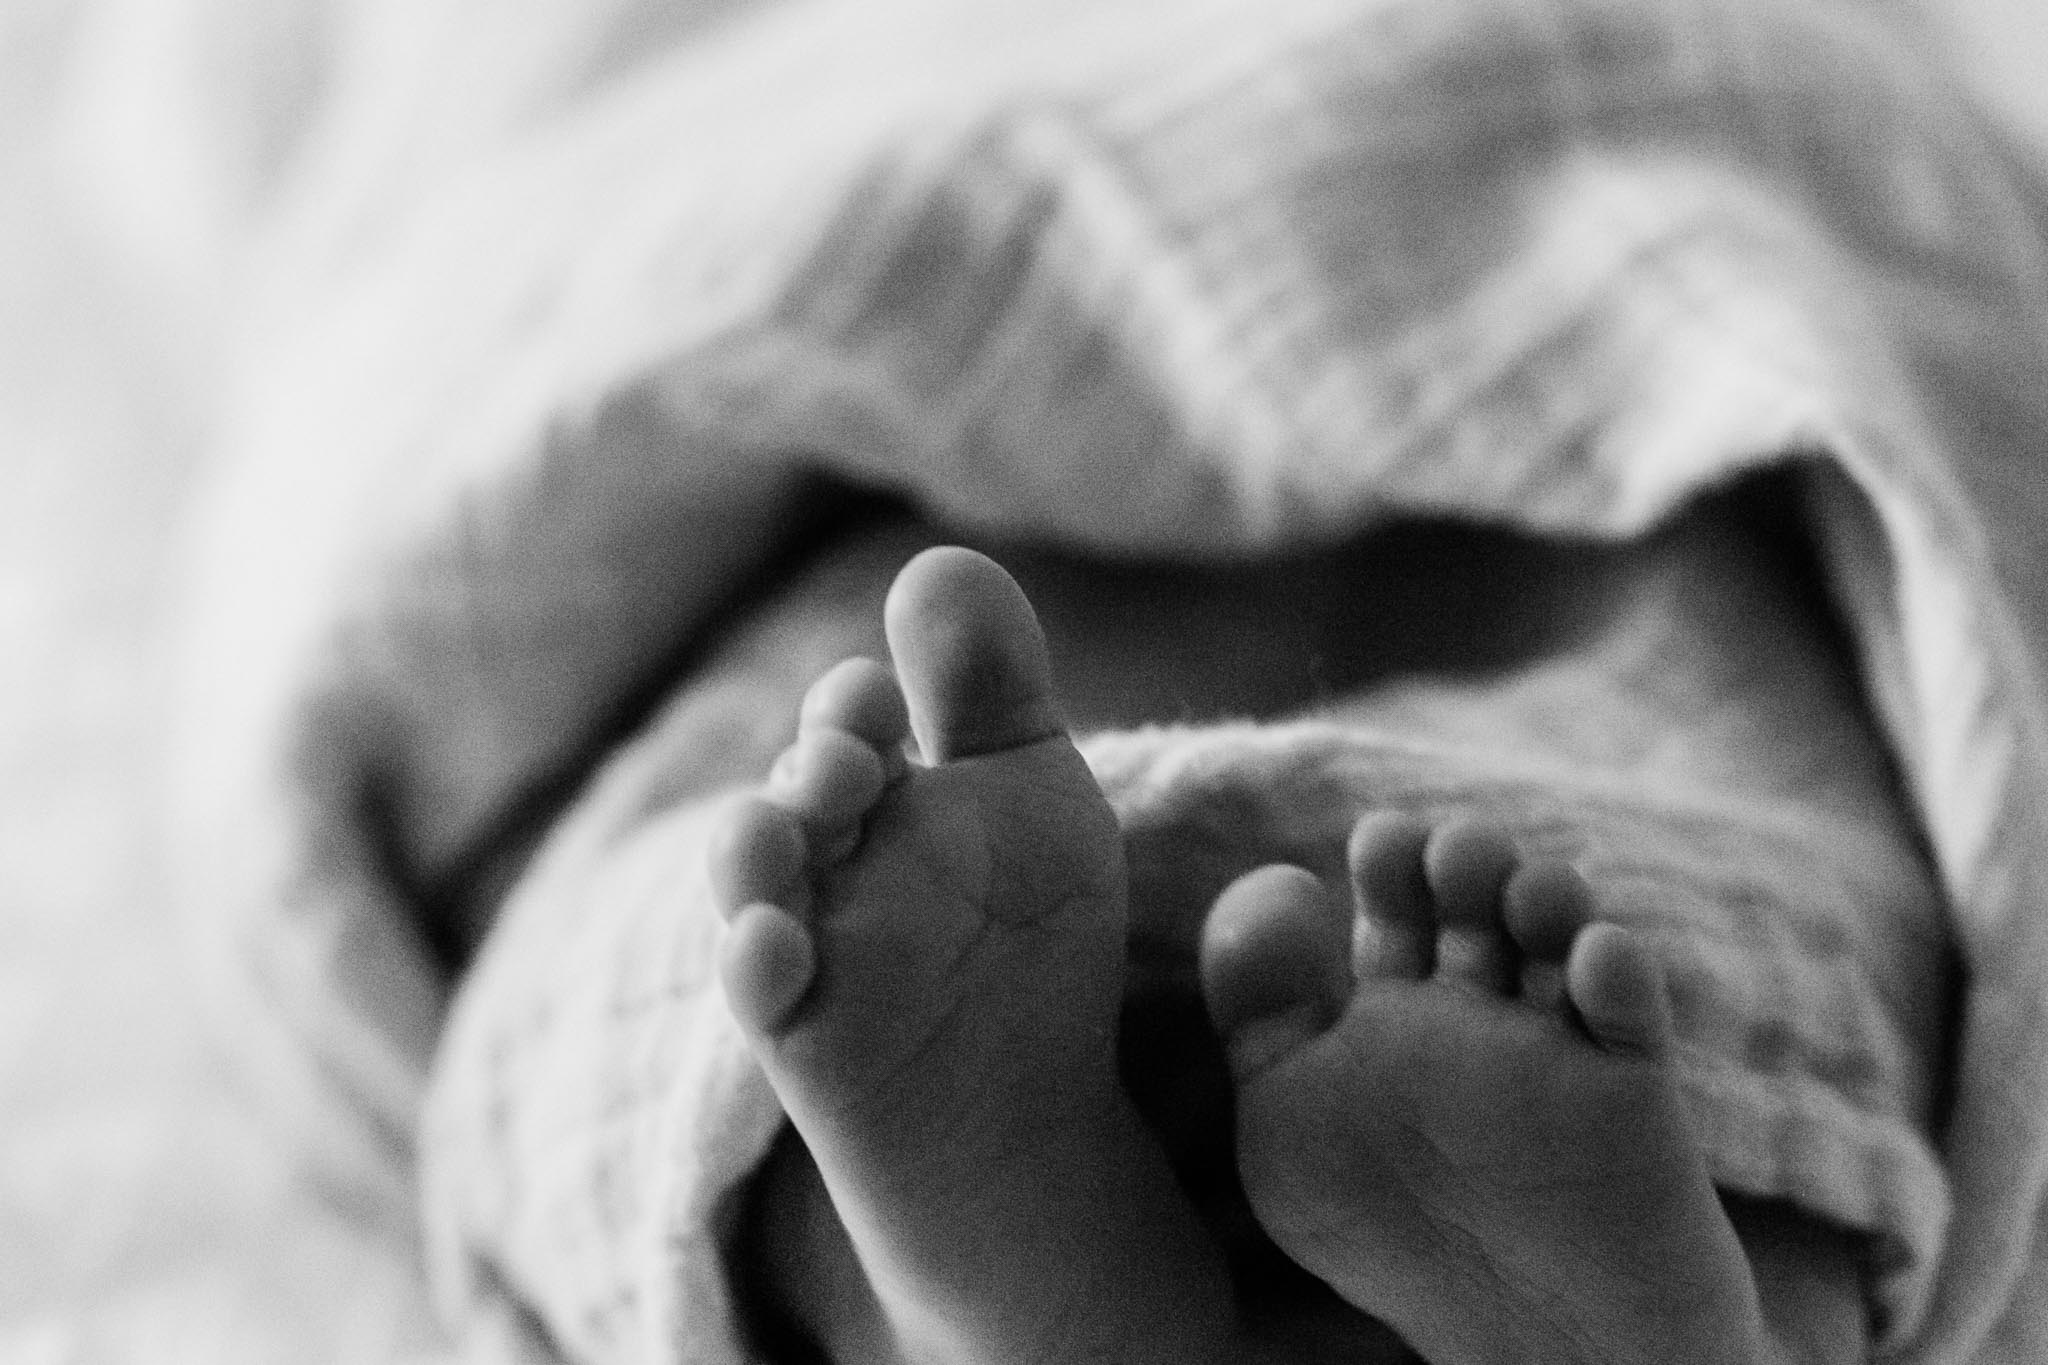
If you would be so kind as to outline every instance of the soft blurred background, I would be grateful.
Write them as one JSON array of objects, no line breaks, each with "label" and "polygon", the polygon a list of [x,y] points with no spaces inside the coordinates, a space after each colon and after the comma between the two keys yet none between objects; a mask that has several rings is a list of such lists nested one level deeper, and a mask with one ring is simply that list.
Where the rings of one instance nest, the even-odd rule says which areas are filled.
[{"label": "soft blurred background", "polygon": [[[141,128],[165,106],[159,81],[207,78],[173,46],[182,0],[87,5],[66,0],[0,0],[0,1362],[382,1362],[413,1355],[426,1341],[425,1315],[403,1259],[296,1185],[284,1156],[252,1123],[208,1044],[159,877],[159,747],[176,571],[177,506],[201,453],[241,205],[222,200],[234,177],[174,158],[205,141],[203,130]],[[311,5],[248,0],[251,44],[279,45]]]},{"label": "soft blurred background", "polygon": [[[163,82],[207,78],[178,48],[179,16],[197,4],[241,16],[252,51],[276,61],[318,57],[311,0],[0,0],[0,1365],[113,1360],[383,1362],[431,1349],[407,1263],[294,1183],[286,1159],[249,1120],[209,1049],[160,884],[155,820],[180,496],[203,457],[208,402],[232,294],[243,181],[176,159],[205,138],[135,136],[162,107]],[[1930,18],[1988,103],[2048,157],[2048,7],[2037,0],[1943,0]],[[273,109],[247,109],[245,163],[261,166]]]}]

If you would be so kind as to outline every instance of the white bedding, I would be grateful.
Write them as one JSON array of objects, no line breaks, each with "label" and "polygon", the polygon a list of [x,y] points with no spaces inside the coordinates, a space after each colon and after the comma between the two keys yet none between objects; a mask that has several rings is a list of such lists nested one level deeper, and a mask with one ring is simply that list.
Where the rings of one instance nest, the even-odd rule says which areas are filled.
[{"label": "white bedding", "polygon": [[139,256],[81,182],[79,140],[114,98],[80,107],[80,46],[95,15],[63,1],[0,6],[0,1361],[15,1365],[149,1361],[198,1365],[385,1365],[435,1349],[403,1243],[321,1200],[251,1116],[202,1026],[164,897],[157,839],[163,619],[174,511],[194,460],[198,414],[206,400],[208,313],[185,292],[195,255],[164,248]]}]

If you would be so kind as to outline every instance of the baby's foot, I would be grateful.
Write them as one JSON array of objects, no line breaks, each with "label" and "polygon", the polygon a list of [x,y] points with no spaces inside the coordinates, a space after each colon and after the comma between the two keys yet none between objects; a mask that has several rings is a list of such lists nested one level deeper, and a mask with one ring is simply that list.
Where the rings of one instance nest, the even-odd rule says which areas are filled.
[{"label": "baby's foot", "polygon": [[1757,1361],[1761,1332],[1753,1278],[1690,1137],[1670,1069],[1671,1032],[1661,972],[1635,935],[1590,919],[1587,886],[1564,864],[1521,861],[1503,834],[1468,823],[1434,830],[1405,816],[1375,815],[1354,830],[1350,859],[1357,920],[1302,869],[1270,866],[1240,880],[1221,896],[1203,935],[1203,985],[1238,1083],[1239,1163],[1247,1194],[1266,1229],[1289,1254],[1434,1362]]},{"label": "baby's foot", "polygon": [[[921,554],[898,577],[884,614],[896,674],[864,659],[846,662],[815,684],[803,706],[799,736],[760,796],[735,809],[712,869],[729,925],[723,966],[731,1005],[816,1163],[907,1357],[952,1362],[1203,1361],[1228,1337],[1231,1308],[1224,1270],[1116,1079],[1115,1033],[1125,968],[1125,875],[1117,822],[1060,722],[1041,633],[1021,591],[992,561],[962,549]],[[901,749],[911,731],[930,766],[908,766]]]}]

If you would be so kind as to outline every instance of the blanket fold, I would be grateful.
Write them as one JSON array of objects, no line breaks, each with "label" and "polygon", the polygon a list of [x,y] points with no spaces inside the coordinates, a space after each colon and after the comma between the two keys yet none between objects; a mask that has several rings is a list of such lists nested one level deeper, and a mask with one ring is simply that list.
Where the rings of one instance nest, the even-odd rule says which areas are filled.
[{"label": "blanket fold", "polygon": [[[587,46],[577,74],[492,38],[513,21],[451,3],[403,30],[396,86],[371,85],[391,49],[361,43],[274,234],[228,412],[218,493],[201,516],[178,842],[195,923],[215,949],[218,1000],[294,1131],[335,1177],[403,1209],[416,1165],[468,1158],[418,1117],[450,992],[470,1018],[547,1001],[485,984],[553,967],[541,930],[503,933],[460,985],[424,946],[460,940],[423,909],[533,792],[577,773],[788,547],[815,472],[907,495],[946,520],[1123,555],[1230,560],[1424,514],[1600,541],[1639,538],[1747,470],[1797,467],[1853,650],[1933,863],[1964,988],[1944,1107],[1917,1149],[1903,1100],[1856,1183],[1820,1161],[1794,1193],[1892,1237],[1881,1297],[1888,1357],[1995,1363],[2048,1353],[2048,805],[2048,471],[2040,466],[2048,309],[2042,185],[1954,90],[1896,10],[1847,0],[1384,0],[784,3],[686,14],[628,63]],[[616,1174],[611,1190],[667,1191],[659,1227],[579,1285],[468,1257],[444,1282],[515,1287],[565,1343],[625,1340],[603,1314],[697,1332],[720,1293],[688,1246],[719,1226],[692,1163],[745,1150],[678,1139],[694,1123],[772,1124],[746,1067],[725,1060],[682,1082],[681,1040],[724,1030],[710,995],[695,1016],[628,1037],[593,1017],[588,1042],[632,1043],[603,1126],[550,1136],[549,1158]],[[598,986],[560,1006],[635,996],[636,934],[688,934],[624,912],[557,943]],[[445,1058],[437,1092],[540,1085],[576,1055],[547,1044],[487,1075]],[[1371,787],[1394,762],[1365,737],[1288,736]],[[459,113],[417,95],[474,57],[497,98]],[[1727,1171],[1748,1118],[1731,1097],[1710,1121]],[[619,0],[588,23],[626,32],[645,5]],[[603,1203],[519,1203],[602,1222]],[[1843,884],[1837,919],[1886,887]],[[1839,1076],[1808,1094],[1822,1108],[1849,1093]],[[1724,962],[1714,986],[1763,978]]]},{"label": "blanket fold", "polygon": [[[1923,1310],[1950,1202],[1928,1126],[1942,1055],[1946,957],[1932,877],[1893,803],[1885,761],[1853,706],[1853,688],[1769,568],[1695,519],[1599,572],[1569,574],[1559,595],[1580,600],[1572,644],[1553,637],[1501,679],[1495,666],[1360,695],[1308,720],[1104,731],[1082,745],[1123,823],[1132,874],[1133,946],[1155,980],[1191,965],[1202,913],[1236,874],[1281,858],[1336,876],[1358,812],[1396,807],[1432,819],[1478,814],[1509,828],[1524,849],[1570,859],[1593,879],[1604,915],[1633,925],[1659,946],[1674,988],[1686,1093],[1721,1184],[1760,1197],[1789,1199],[1869,1240],[1872,1311],[1880,1325],[1913,1321]],[[445,1034],[423,1143],[430,1242],[458,1321],[507,1292],[543,1308],[572,1358],[746,1359],[744,1323],[728,1287],[734,1218],[752,1173],[785,1121],[720,1000],[703,852],[724,791],[753,782],[792,730],[801,691],[828,658],[878,649],[882,594],[919,535],[883,529],[828,548],[722,643],[559,824],[470,975]]]}]

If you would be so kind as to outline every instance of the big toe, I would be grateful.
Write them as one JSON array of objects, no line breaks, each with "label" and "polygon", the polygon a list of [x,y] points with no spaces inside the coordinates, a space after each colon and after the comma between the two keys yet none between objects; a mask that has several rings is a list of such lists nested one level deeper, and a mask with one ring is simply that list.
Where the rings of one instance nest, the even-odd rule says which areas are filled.
[{"label": "big toe", "polygon": [[1300,867],[1275,864],[1244,875],[1224,890],[1204,923],[1200,951],[1202,985],[1211,1020],[1222,1039],[1234,1074],[1241,1084],[1325,1030],[1342,1011],[1350,991],[1348,915],[1316,877]]},{"label": "big toe", "polygon": [[885,605],[885,626],[895,667],[908,703],[912,727],[927,761],[937,763],[1015,748],[1064,732],[1044,636],[1027,598],[1009,574],[984,555],[955,546],[921,552],[898,574]]}]

